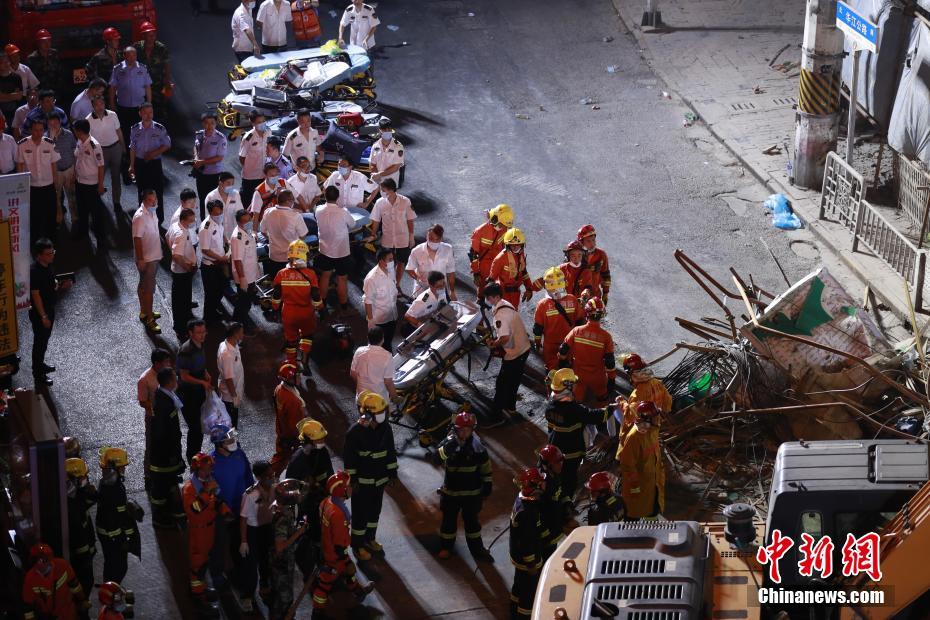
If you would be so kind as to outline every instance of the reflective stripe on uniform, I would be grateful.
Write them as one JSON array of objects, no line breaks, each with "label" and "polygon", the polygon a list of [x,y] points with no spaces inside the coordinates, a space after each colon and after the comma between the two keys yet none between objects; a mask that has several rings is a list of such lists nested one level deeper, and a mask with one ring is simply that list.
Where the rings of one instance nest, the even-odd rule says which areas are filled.
[{"label": "reflective stripe on uniform", "polygon": [[110,537],[114,537],[120,535],[124,531],[120,528],[113,530],[106,530],[102,528],[98,527],[97,529],[97,533],[102,536]]},{"label": "reflective stripe on uniform", "polygon": [[600,348],[605,348],[605,343],[580,337],[575,335],[574,341],[577,343],[584,344],[595,347]]}]

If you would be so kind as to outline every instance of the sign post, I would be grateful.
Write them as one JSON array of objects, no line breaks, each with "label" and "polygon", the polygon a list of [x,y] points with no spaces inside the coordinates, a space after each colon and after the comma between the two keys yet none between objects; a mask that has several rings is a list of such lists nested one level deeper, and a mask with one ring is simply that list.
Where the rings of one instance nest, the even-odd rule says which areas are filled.
[{"label": "sign post", "polygon": [[837,0],[836,24],[839,29],[844,32],[851,45],[853,52],[853,75],[850,87],[846,153],[846,163],[852,166],[852,161],[854,150],[856,111],[858,90],[859,64],[862,49],[865,49],[873,53],[877,53],[878,26],[856,12],[847,4],[841,0]]}]

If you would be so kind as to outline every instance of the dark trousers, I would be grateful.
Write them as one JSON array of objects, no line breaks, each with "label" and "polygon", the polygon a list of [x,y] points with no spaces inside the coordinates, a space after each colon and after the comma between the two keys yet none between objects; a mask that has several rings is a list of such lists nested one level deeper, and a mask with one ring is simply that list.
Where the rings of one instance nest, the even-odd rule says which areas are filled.
[{"label": "dark trousers", "polygon": [[[227,556],[230,542],[231,530],[230,525],[219,519],[215,522],[214,529],[214,543],[209,553],[208,560],[209,571],[212,578],[214,588],[219,589],[223,588],[227,580],[226,570],[227,564]],[[238,523],[235,524],[236,540],[238,537]],[[236,554],[238,557],[238,539],[236,544]]]},{"label": "dark trousers", "polygon": [[113,581],[120,584],[128,571],[128,552],[122,549],[122,544],[111,540],[105,537],[101,537],[100,543],[104,558],[103,571],[103,582]]},{"label": "dark trousers", "polygon": [[524,620],[530,618],[534,598],[540,575],[540,570],[530,571],[523,570],[519,568],[515,568],[513,585],[511,591],[511,597],[510,613],[511,620]]},{"label": "dark trousers", "polygon": [[192,317],[191,304],[192,306],[192,291],[194,272],[180,273],[171,272],[172,277],[171,292],[171,300],[174,331],[182,333],[186,333],[187,329],[187,323]]},{"label": "dark trousers", "polygon": [[148,161],[143,160],[137,155],[135,165],[136,181],[138,193],[138,202],[142,203],[143,191],[150,189],[155,190],[157,198],[157,205],[156,214],[160,225],[164,222],[164,200],[163,196],[164,186],[164,176],[161,157]]},{"label": "dark trousers", "polygon": [[131,127],[136,123],[140,122],[139,107],[126,107],[117,105],[116,112],[120,124],[120,128],[126,144],[126,151],[124,152],[121,164],[121,170],[124,180],[128,179],[129,142],[130,144]]},{"label": "dark trousers", "polygon": [[440,500],[440,508],[442,512],[442,519],[440,527],[440,546],[444,549],[452,549],[456,538],[458,517],[461,511],[468,547],[472,550],[479,550],[483,547],[481,537],[481,527],[478,516],[482,505],[482,500],[480,496],[455,497],[443,495]]},{"label": "dark trousers", "polygon": [[223,403],[230,417],[231,421],[233,427],[238,427],[239,413],[239,409],[231,402],[223,400]]},{"label": "dark trousers", "polygon": [[504,410],[516,410],[516,398],[526,362],[529,355],[529,350],[520,356],[511,360],[502,360],[501,367],[496,380],[494,400],[494,413],[499,417]]},{"label": "dark trousers", "polygon": [[201,173],[196,176],[196,190],[199,198],[200,212],[200,221],[205,220],[205,203],[206,195],[217,188],[219,181],[219,173],[213,174],[207,174]]},{"label": "dark trousers", "polygon": [[234,51],[234,55],[236,56],[238,62],[240,63],[254,54],[250,51]]},{"label": "dark trousers", "polygon": [[287,50],[287,45],[273,46],[263,44],[262,49],[263,53],[273,53],[282,52]]},{"label": "dark trousers", "polygon": [[106,210],[98,192],[96,184],[84,184],[77,182],[75,186],[75,193],[77,205],[77,226],[76,233],[82,237],[86,237],[90,226],[90,219],[93,219],[93,231],[99,245],[105,243],[108,220],[106,216]]},{"label": "dark trousers", "polygon": [[353,548],[361,548],[368,542],[376,539],[376,532],[383,502],[384,486],[366,485],[358,485],[354,490],[352,497],[351,513],[352,517],[351,530],[351,544]]},{"label": "dark trousers", "polygon": [[203,318],[206,322],[224,319],[221,304],[224,288],[227,281],[222,265],[211,265],[203,264],[201,267],[201,275],[204,292]]},{"label": "dark trousers", "polygon": [[234,320],[245,325],[249,323],[249,313],[253,304],[253,300],[254,294],[251,287],[244,289],[237,286],[237,294],[233,302],[233,314]]},{"label": "dark trousers", "polygon": [[93,555],[89,553],[84,553],[77,555],[71,554],[70,562],[77,578],[86,596],[90,598],[86,593],[89,593],[94,584],[93,561]]},{"label": "dark trousers", "polygon": [[185,517],[178,482],[178,473],[155,472],[150,469],[147,473],[149,480],[149,499],[152,510],[152,517],[153,521],[163,525],[171,525]]},{"label": "dark trousers", "polygon": [[243,178],[241,181],[240,192],[241,203],[244,208],[248,209],[253,197],[253,195],[256,189],[264,180],[263,178],[259,179],[247,179]]},{"label": "dark trousers", "polygon": [[384,339],[382,346],[385,349],[389,352],[393,352],[392,344],[398,321],[394,320],[378,325],[383,331]]},{"label": "dark trousers", "polygon": [[54,313],[50,308],[45,309],[52,324],[47,329],[43,324],[39,315],[34,309],[30,309],[29,313],[29,317],[33,333],[32,361],[33,377],[43,377],[47,374],[44,369],[45,362],[45,358],[54,322]]},{"label": "dark trousers", "polygon": [[183,404],[182,415],[187,425],[186,457],[189,463],[193,456],[201,451],[203,442],[203,435],[200,418],[201,408],[205,400],[205,390],[202,386],[183,383],[178,392]]},{"label": "dark trousers", "polygon": [[249,545],[249,553],[243,560],[242,572],[243,578],[240,594],[244,597],[252,598],[257,584],[263,590],[269,589],[271,574],[269,562],[271,550],[273,543],[273,533],[271,523],[257,527],[247,526],[247,541]]},{"label": "dark trousers", "polygon": [[34,245],[36,240],[43,237],[54,241],[57,233],[56,215],[57,211],[57,195],[53,184],[39,187],[30,187],[30,248]]},{"label": "dark trousers", "polygon": [[573,503],[577,484],[578,472],[582,458],[565,458],[561,475],[562,497],[568,497]]}]

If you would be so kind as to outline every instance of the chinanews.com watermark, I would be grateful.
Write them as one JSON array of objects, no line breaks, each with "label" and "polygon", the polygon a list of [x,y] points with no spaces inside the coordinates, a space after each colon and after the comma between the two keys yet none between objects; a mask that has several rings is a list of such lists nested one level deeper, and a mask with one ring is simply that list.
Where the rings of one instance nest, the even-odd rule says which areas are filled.
[{"label": "chinanews.com watermark", "polygon": [[881,606],[885,605],[885,591],[880,589],[847,591],[841,590],[807,590],[763,587],[758,589],[757,594],[758,604],[764,605],[858,605]]}]

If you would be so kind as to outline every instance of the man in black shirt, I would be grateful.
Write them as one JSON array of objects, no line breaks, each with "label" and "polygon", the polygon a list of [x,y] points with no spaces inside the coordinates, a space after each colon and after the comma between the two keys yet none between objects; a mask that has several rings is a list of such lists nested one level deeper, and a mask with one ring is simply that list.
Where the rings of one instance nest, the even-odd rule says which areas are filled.
[{"label": "man in black shirt", "polygon": [[0,111],[5,117],[7,126],[12,128],[13,117],[17,108],[21,105],[25,92],[21,77],[12,68],[10,64],[9,59],[5,53],[0,52]]},{"label": "man in black shirt", "polygon": [[203,439],[200,417],[201,407],[205,401],[207,392],[213,389],[210,375],[206,368],[206,359],[203,347],[207,332],[204,320],[195,319],[188,322],[188,339],[180,346],[176,358],[176,366],[180,380],[177,392],[183,404],[182,413],[188,428],[187,437],[186,455],[188,462],[201,451]]},{"label": "man in black shirt", "polygon": [[35,261],[30,269],[30,293],[32,305],[29,311],[29,316],[33,331],[32,370],[36,387],[54,385],[52,381],[47,374],[54,371],[56,367],[45,364],[45,357],[54,322],[57,291],[70,289],[71,282],[67,280],[60,283],[56,280],[51,265],[55,256],[55,250],[51,241],[46,238],[41,238],[36,241],[34,248]]}]

